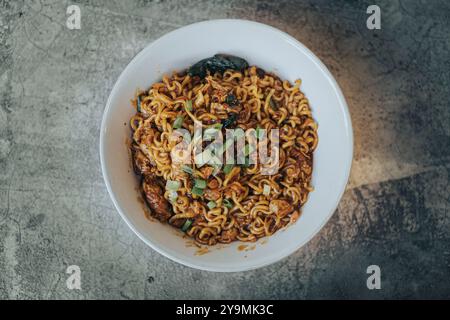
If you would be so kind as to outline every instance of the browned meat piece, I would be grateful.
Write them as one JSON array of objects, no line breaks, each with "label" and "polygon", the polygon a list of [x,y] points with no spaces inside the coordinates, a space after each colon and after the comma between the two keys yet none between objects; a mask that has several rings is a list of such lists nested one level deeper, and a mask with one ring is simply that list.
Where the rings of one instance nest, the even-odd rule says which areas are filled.
[{"label": "browned meat piece", "polygon": [[209,166],[206,166],[202,168],[201,167],[200,171],[202,174],[204,179],[208,179],[210,177],[214,170],[214,168]]},{"label": "browned meat piece", "polygon": [[179,228],[181,228],[183,226],[187,219],[177,219],[173,221],[172,220],[171,224],[176,227]]},{"label": "browned meat piece", "polygon": [[157,182],[155,178],[150,177],[146,177],[143,182],[143,189],[145,196],[147,202],[151,210],[153,215],[159,220],[163,222],[167,221],[171,216],[172,214],[170,206],[168,202],[164,197],[163,193],[163,189],[161,187]]},{"label": "browned meat piece", "polygon": [[133,137],[133,138],[138,145],[142,144],[151,145],[151,144],[155,137],[158,132],[154,129],[150,127],[146,126],[141,126],[134,132]]},{"label": "browned meat piece", "polygon": [[219,187],[219,183],[217,179],[215,178],[211,179],[208,183],[208,188],[213,189],[213,190],[218,188]]},{"label": "browned meat piece", "polygon": [[151,172],[152,165],[149,159],[145,156],[143,152],[136,148],[132,150],[133,158],[133,164],[134,170],[136,174],[143,175],[150,174]]},{"label": "browned meat piece", "polygon": [[218,189],[214,190],[209,189],[205,189],[204,193],[204,197],[208,200],[214,200],[214,201],[219,199],[221,194],[221,193]]}]

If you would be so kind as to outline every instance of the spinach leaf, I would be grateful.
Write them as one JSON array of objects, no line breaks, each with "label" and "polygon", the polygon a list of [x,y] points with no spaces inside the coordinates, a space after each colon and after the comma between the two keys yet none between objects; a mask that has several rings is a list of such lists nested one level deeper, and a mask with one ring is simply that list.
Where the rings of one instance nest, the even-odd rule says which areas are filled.
[{"label": "spinach leaf", "polygon": [[237,119],[237,114],[233,113],[231,113],[228,118],[223,120],[222,123],[224,128],[226,128],[232,125]]},{"label": "spinach leaf", "polygon": [[222,73],[229,69],[240,71],[242,71],[249,66],[247,61],[241,58],[235,56],[224,54],[217,54],[212,57],[203,59],[191,66],[188,70],[188,74],[191,76],[199,76],[200,78],[204,78],[208,71],[213,74],[217,72]]}]

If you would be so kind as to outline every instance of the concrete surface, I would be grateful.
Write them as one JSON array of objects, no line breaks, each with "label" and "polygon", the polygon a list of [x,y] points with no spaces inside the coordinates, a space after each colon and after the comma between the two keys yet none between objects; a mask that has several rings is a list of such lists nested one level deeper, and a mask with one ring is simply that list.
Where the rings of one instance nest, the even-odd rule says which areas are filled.
[{"label": "concrete surface", "polygon": [[[183,298],[450,298],[450,214],[449,210],[450,126],[450,5],[448,1],[273,1],[44,1],[1,1],[0,8],[0,299]],[[198,271],[173,263],[145,246],[126,226],[114,209],[104,185],[99,163],[98,144],[100,121],[107,97],[117,77],[132,57],[152,41],[169,31],[192,22],[217,18],[245,18],[269,24],[289,33],[301,41],[320,57],[337,79],[347,99],[352,114],[355,137],[355,152],[350,184],[333,218],[309,244],[285,260],[255,271],[231,274],[217,274]],[[382,30],[368,30],[366,9],[369,4],[378,4],[382,11]],[[81,9],[81,31],[66,28],[66,7],[77,3]],[[381,267],[382,290],[368,290],[366,268],[373,263]],[[66,267],[73,264],[81,267],[81,291],[66,288]]]}]

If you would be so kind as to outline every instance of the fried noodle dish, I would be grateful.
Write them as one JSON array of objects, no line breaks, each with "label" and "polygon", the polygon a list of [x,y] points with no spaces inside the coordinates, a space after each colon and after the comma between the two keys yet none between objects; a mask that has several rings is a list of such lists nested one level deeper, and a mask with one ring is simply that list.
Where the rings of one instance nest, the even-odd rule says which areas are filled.
[{"label": "fried noodle dish", "polygon": [[[312,116],[308,100],[300,89],[300,79],[293,84],[255,66],[249,66],[245,60],[234,56],[218,54],[210,58],[203,59],[183,72],[163,77],[161,82],[155,83],[147,90],[137,92],[133,104],[137,111],[130,121],[132,136],[130,148],[134,170],[141,180],[141,191],[151,215],[161,221],[181,230],[198,244],[211,245],[239,240],[253,242],[262,237],[268,236],[297,220],[312,188],[311,183],[313,164],[313,152],[318,144],[317,125]],[[277,128],[279,144],[270,150],[278,154],[277,170],[269,175],[260,173],[262,164],[249,161],[249,147],[244,147],[245,162],[220,165],[212,162],[196,163],[194,155],[189,156],[189,162],[181,165],[172,159],[171,154],[175,146],[185,139],[193,138],[195,123],[204,129],[213,128],[224,134],[229,129],[253,130],[258,139],[257,145],[263,141],[274,146],[268,133]],[[178,129],[184,129],[188,136],[173,138],[173,132]],[[223,149],[230,148],[239,153],[235,144],[226,144]],[[202,148],[206,147],[210,141],[202,141]]]}]

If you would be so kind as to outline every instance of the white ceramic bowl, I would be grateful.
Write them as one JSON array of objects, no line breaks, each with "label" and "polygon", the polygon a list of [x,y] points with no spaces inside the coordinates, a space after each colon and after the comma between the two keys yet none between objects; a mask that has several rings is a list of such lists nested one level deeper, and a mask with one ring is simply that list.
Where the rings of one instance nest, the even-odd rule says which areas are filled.
[{"label": "white ceramic bowl", "polygon": [[[351,122],[346,102],[338,85],[328,70],[314,54],[294,38],[270,26],[243,20],[213,20],[188,25],[167,34],[149,45],[133,59],[119,77],[108,99],[101,126],[100,147],[101,164],[106,186],[117,210],[128,225],[142,240],[158,252],[175,261],[191,267],[210,271],[231,272],[253,269],[273,263],[291,254],[305,244],[323,227],[335,210],[346,186],[352,162],[353,142]],[[132,171],[125,141],[130,136],[129,120],[135,111],[130,106],[130,101],[134,96],[136,88],[146,89],[153,83],[160,80],[163,74],[184,69],[201,59],[211,56],[217,53],[226,53],[244,58],[252,65],[257,65],[268,71],[273,71],[282,78],[292,82],[298,78],[302,79],[301,89],[309,99],[314,118],[318,123],[319,144],[314,154],[313,183],[315,190],[311,193],[301,216],[295,224],[257,243],[254,250],[239,251],[238,247],[243,242],[236,242],[219,249],[213,247],[207,254],[196,255],[197,248],[186,247],[187,240],[178,235],[174,228],[146,218],[136,192],[137,179]]]}]

